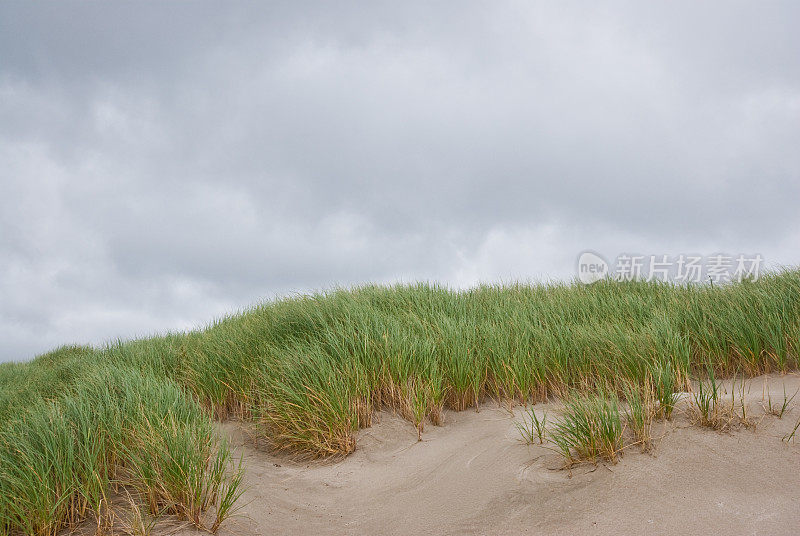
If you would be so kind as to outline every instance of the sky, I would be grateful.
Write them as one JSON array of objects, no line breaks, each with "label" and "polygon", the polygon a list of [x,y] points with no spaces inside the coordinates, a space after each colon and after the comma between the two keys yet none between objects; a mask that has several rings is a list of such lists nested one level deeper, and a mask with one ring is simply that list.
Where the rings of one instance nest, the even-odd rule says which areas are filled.
[{"label": "sky", "polygon": [[620,254],[761,254],[767,267],[800,265],[800,35],[798,2],[633,2],[258,2],[3,2],[0,6],[0,360],[24,360],[65,343],[94,343],[198,327],[261,300],[364,283],[434,281],[456,288],[498,282],[568,280],[575,276],[578,254],[589,249],[611,260]]}]

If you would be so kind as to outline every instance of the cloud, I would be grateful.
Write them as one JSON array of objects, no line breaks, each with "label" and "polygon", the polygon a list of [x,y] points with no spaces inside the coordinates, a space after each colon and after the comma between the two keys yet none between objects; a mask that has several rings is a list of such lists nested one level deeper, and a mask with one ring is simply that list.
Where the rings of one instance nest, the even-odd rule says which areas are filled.
[{"label": "cloud", "polygon": [[112,4],[6,4],[0,8],[0,341],[0,359],[23,359],[63,342],[95,342],[193,326],[264,297],[369,281],[434,279],[460,288],[488,280],[571,278],[577,254],[587,248],[605,253],[760,252],[772,263],[797,264],[800,185],[800,70],[795,59],[800,39],[791,24],[800,14],[795,3],[671,3],[659,6],[623,1],[602,7],[562,3],[465,3],[458,6],[384,3],[299,6],[289,2],[258,5],[206,3],[148,6]]}]

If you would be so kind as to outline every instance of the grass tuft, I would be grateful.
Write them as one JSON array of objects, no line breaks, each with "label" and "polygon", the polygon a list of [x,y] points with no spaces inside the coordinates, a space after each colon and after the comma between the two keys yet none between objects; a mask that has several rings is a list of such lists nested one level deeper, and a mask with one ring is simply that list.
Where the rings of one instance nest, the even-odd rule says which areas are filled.
[{"label": "grass tuft", "polygon": [[530,407],[523,416],[522,421],[515,423],[517,428],[524,440],[528,444],[532,444],[538,441],[538,444],[543,444],[547,433],[546,427],[547,417],[547,412],[543,413],[541,419],[536,413],[533,407]]},{"label": "grass tuft", "polygon": [[652,382],[653,383],[655,399],[658,404],[657,409],[657,416],[671,420],[677,399],[676,388],[676,375],[671,364],[668,362],[663,364],[659,364],[654,367]]},{"label": "grass tuft", "polygon": [[557,446],[569,465],[582,460],[594,461],[601,459],[615,463],[622,448],[623,425],[620,415],[619,402],[616,396],[609,392],[602,391],[592,394],[574,394],[567,400],[563,416],[550,432],[551,439]]},{"label": "grass tuft", "polygon": [[653,418],[656,413],[653,388],[649,380],[642,385],[628,384],[624,389],[626,405],[625,411],[626,419],[626,425],[631,431],[634,437],[634,444],[638,444],[643,452],[648,451],[652,448],[652,435],[651,431]]},{"label": "grass tuft", "polygon": [[796,391],[792,396],[788,396],[785,386],[784,384],[783,397],[779,405],[776,401],[774,404],[771,395],[769,391],[766,392],[767,399],[765,407],[765,411],[769,414],[778,417],[780,420],[789,408],[794,399],[800,391]]},{"label": "grass tuft", "polygon": [[730,398],[729,403],[724,400],[725,390],[720,381],[716,377],[712,369],[708,369],[707,380],[703,381],[698,380],[697,387],[692,399],[693,403],[690,407],[690,414],[695,424],[721,431],[727,431],[738,426],[742,426],[755,429],[756,423],[749,415],[745,396],[747,385],[745,379],[738,383],[739,397],[736,396],[737,388],[737,383],[735,375],[731,381]]}]

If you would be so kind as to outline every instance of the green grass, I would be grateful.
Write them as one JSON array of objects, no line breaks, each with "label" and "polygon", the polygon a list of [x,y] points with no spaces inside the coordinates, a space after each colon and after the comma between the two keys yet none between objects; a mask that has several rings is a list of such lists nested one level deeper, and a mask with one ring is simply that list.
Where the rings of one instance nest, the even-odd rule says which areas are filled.
[{"label": "green grass", "polygon": [[737,383],[736,374],[732,377],[729,392],[729,401],[724,401],[726,389],[716,377],[713,369],[708,369],[706,380],[698,380],[689,409],[693,422],[700,425],[718,430],[729,430],[737,426],[756,427],[756,422],[749,418],[746,401],[747,381],[743,378]]},{"label": "green grass", "polygon": [[538,444],[543,444],[547,433],[547,414],[545,411],[540,418],[536,413],[533,407],[530,407],[525,413],[521,421],[517,422],[516,426],[526,444],[533,444],[538,441]]},{"label": "green grass", "polygon": [[199,527],[205,526],[200,514],[218,503],[218,494],[240,481],[232,466],[230,449],[225,441],[219,438],[212,422],[192,397],[172,381],[123,368],[100,367],[96,372],[83,373],[80,385],[73,386],[73,392],[48,400],[44,396],[18,409],[20,415],[6,420],[0,433],[0,533],[55,534],[87,517],[101,518],[112,485],[136,488],[151,513],[175,515]]},{"label": "green grass", "polygon": [[714,374],[713,369],[709,369],[708,374],[708,378],[706,381],[698,380],[697,387],[693,395],[693,408],[696,418],[700,425],[715,428],[719,428],[723,422],[723,417],[721,413],[721,409],[722,389]]},{"label": "green grass", "polygon": [[[356,448],[356,431],[370,424],[373,411],[384,407],[397,411],[423,434],[426,426],[442,424],[445,409],[464,410],[490,399],[531,403],[576,392],[575,400],[602,391],[603,395],[574,412],[604,410],[610,435],[597,455],[614,451],[619,409],[616,398],[626,399],[628,386],[650,386],[657,413],[669,419],[677,391],[688,388],[688,378],[711,371],[719,377],[796,369],[800,347],[800,270],[786,270],[750,282],[720,286],[675,286],[663,283],[601,281],[589,286],[574,284],[484,286],[460,292],[429,284],[358,287],[265,303],[216,321],[202,330],[116,343],[101,348],[67,347],[38,357],[29,363],[0,365],[0,533],[54,534],[59,528],[99,514],[112,485],[134,488],[150,514],[169,512],[201,524],[203,510],[232,512],[239,488],[228,445],[216,435],[213,419],[239,418],[250,422],[273,447],[300,457],[342,457]],[[629,415],[626,422],[632,429],[638,417]]]},{"label": "green grass", "polygon": [[649,451],[652,446],[652,436],[651,431],[653,418],[656,414],[654,398],[656,391],[649,379],[641,384],[628,384],[624,390],[626,405],[625,411],[626,425],[630,430],[634,438],[634,442],[639,445],[642,451]]},{"label": "green grass", "polygon": [[767,390],[767,400],[765,408],[768,414],[773,415],[781,419],[789,408],[794,399],[800,391],[800,390],[789,396],[786,391],[785,385],[784,384],[783,393],[783,401],[779,404],[773,402],[771,394]]},{"label": "green grass", "polygon": [[615,463],[623,445],[623,426],[620,411],[620,404],[616,395],[611,392],[601,390],[590,394],[574,393],[567,400],[562,420],[557,423],[550,432],[550,437],[566,460],[568,465],[580,460],[594,461],[601,459]]},{"label": "green grass", "polygon": [[789,442],[794,441],[797,432],[800,427],[800,420],[798,420],[798,421],[795,425],[792,430],[783,437],[783,441]]},{"label": "green grass", "polygon": [[654,369],[652,379],[653,394],[657,403],[657,415],[666,419],[671,420],[677,399],[676,387],[676,375],[674,370],[670,363],[658,364]]}]

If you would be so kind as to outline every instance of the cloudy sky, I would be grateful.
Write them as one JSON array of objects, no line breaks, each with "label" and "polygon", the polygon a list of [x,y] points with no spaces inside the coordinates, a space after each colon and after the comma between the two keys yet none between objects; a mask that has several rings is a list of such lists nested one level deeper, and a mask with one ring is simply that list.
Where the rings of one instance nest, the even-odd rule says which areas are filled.
[{"label": "cloudy sky", "polygon": [[63,343],[91,343],[192,327],[261,299],[358,282],[434,280],[459,288],[485,281],[572,278],[578,253],[589,248],[611,258],[618,254],[761,253],[769,265],[800,263],[800,10],[796,2],[663,2],[651,5],[637,0],[604,4],[551,2],[402,3],[150,3],[3,2],[0,6],[0,360],[25,359]]}]

